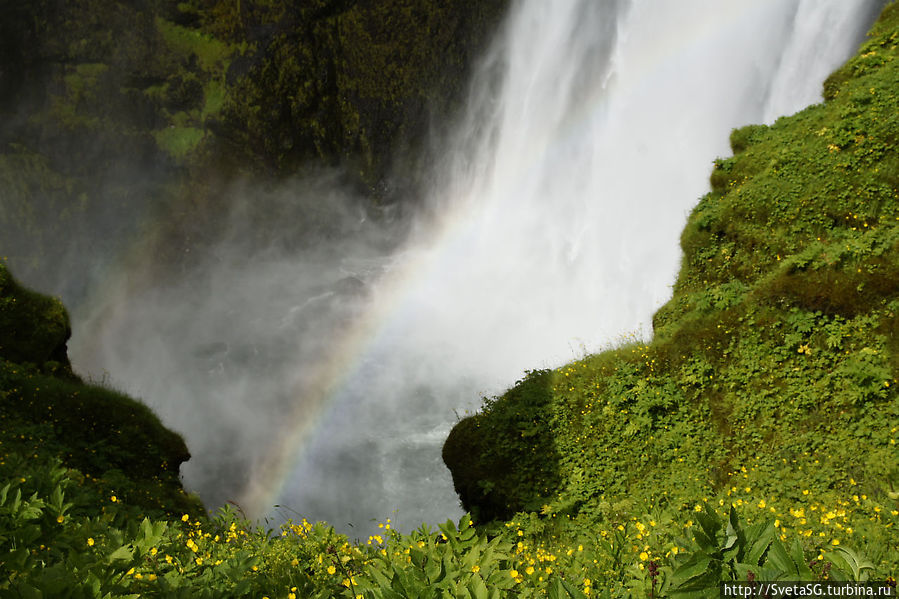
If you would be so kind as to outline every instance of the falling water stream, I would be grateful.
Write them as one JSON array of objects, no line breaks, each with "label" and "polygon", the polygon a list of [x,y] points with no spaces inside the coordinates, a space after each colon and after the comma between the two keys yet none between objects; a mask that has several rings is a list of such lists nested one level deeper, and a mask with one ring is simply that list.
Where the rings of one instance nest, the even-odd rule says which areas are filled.
[{"label": "falling water stream", "polygon": [[[707,190],[712,160],[729,154],[728,135],[733,127],[775,119],[819,100],[821,81],[854,51],[884,2],[877,0],[768,0],[713,2],[706,0],[525,0],[516,2],[472,82],[469,104],[459,120],[408,239],[398,250],[383,242],[393,234],[356,207],[358,203],[325,181],[301,181],[263,197],[243,188],[252,206],[308,206],[325,202],[344,225],[341,235],[298,250],[244,245],[238,232],[226,239],[189,282],[132,294],[125,275],[111,282],[78,314],[71,354],[80,371],[108,374],[117,385],[145,399],[169,426],[184,433],[194,457],[183,467],[184,481],[213,507],[233,498],[256,516],[287,517],[289,509],[361,535],[375,519],[392,518],[402,530],[460,515],[460,507],[440,455],[441,444],[459,415],[513,384],[526,370],[554,366],[609,346],[627,335],[650,336],[651,315],[669,296],[680,259],[678,238],[690,209]],[[271,237],[290,234],[289,218]]]}]

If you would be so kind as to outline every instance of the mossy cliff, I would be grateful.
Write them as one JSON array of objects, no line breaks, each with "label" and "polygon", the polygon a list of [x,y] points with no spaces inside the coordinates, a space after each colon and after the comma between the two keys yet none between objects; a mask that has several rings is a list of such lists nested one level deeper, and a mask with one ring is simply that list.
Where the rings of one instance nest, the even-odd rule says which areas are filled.
[{"label": "mossy cliff", "polygon": [[[344,182],[376,205],[411,200],[416,183],[413,176],[428,160],[432,123],[443,123],[462,99],[471,64],[497,26],[509,0],[478,1],[392,0],[377,3],[340,0],[319,0],[296,3],[151,0],[134,4],[102,0],[38,0],[4,8],[0,31],[0,184],[4,191],[0,216],[0,255],[6,255],[22,280],[49,285],[85,263],[101,265],[140,234],[157,231],[145,251],[167,265],[199,253],[229,209],[227,187],[236,179],[249,180],[254,188],[264,188],[285,178],[326,168],[341,171]],[[66,299],[76,299],[89,283],[74,281]]]},{"label": "mossy cliff", "polygon": [[[857,54],[824,83],[824,102],[768,126],[748,126],[731,133],[733,156],[715,161],[710,192],[699,200],[682,234],[683,260],[671,300],[655,314],[653,341],[629,343],[553,370],[531,373],[506,394],[486,402],[481,412],[456,424],[442,452],[465,507],[488,518],[510,518],[517,510],[575,514],[601,520],[613,519],[649,502],[674,508],[717,497],[761,505],[802,506],[825,497],[844,506],[870,500],[893,506],[899,482],[899,117],[899,4],[887,7]],[[787,516],[777,521],[804,534],[800,520]],[[844,540],[859,531],[837,519]]]},{"label": "mossy cliff", "polygon": [[70,333],[67,313],[60,302],[21,287],[12,277],[4,264],[0,263],[0,430],[0,470],[6,475],[20,475],[33,467],[25,462],[43,463],[61,459],[65,465],[76,470],[93,492],[100,495],[109,492],[149,513],[201,511],[199,503],[185,494],[179,481],[179,466],[190,457],[183,438],[164,427],[147,407],[131,398],[105,387],[85,383],[72,372],[66,353],[66,342]]}]

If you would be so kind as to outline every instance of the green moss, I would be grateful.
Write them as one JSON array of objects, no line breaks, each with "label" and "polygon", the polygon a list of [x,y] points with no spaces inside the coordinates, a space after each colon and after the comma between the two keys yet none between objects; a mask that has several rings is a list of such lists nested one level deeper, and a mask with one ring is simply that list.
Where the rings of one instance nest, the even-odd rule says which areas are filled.
[{"label": "green moss", "polygon": [[39,365],[52,361],[67,364],[66,343],[71,333],[70,325],[67,313],[59,300],[40,295],[23,288],[13,279],[5,265],[0,262],[0,357],[16,362],[26,362]]},{"label": "green moss", "polygon": [[201,120],[205,121],[209,117],[219,114],[224,106],[227,94],[224,84],[219,81],[214,80],[209,82],[204,90],[204,104],[200,116]]},{"label": "green moss", "polygon": [[159,147],[173,157],[181,159],[186,157],[199,146],[204,137],[204,132],[198,128],[187,126],[178,126],[172,125],[164,129],[160,130],[154,132],[154,136]]},{"label": "green moss", "polygon": [[183,27],[159,17],[155,21],[157,27],[165,42],[172,51],[183,56],[196,56],[201,67],[208,73],[221,73],[226,70],[232,53],[230,46],[219,40],[198,30]]}]

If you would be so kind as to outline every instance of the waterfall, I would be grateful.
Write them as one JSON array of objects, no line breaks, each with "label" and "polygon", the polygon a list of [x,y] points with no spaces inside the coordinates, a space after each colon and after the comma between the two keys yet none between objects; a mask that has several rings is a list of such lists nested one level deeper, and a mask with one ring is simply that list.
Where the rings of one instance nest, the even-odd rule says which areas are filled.
[{"label": "waterfall", "polygon": [[[879,0],[760,0],[753,2],[625,0],[525,0],[514,3],[504,26],[477,70],[470,94],[407,243],[390,254],[373,250],[385,233],[348,207],[345,237],[300,254],[241,253],[223,239],[220,261],[205,265],[201,284],[155,291],[122,307],[112,295],[83,333],[96,341],[73,343],[74,362],[90,371],[111,373],[117,383],[144,398],[168,424],[184,433],[195,457],[184,468],[185,481],[213,505],[227,497],[248,502],[257,514],[285,515],[271,505],[284,505],[310,519],[324,519],[350,534],[362,534],[374,519],[392,518],[403,530],[461,513],[439,450],[458,415],[478,408],[481,397],[503,392],[529,369],[557,366],[633,335],[649,338],[651,314],[669,297],[680,259],[678,239],[692,205],[706,192],[713,159],[729,154],[729,130],[753,122],[767,122],[820,100],[820,82],[854,51],[883,2]],[[277,201],[316,201],[306,183]]]}]

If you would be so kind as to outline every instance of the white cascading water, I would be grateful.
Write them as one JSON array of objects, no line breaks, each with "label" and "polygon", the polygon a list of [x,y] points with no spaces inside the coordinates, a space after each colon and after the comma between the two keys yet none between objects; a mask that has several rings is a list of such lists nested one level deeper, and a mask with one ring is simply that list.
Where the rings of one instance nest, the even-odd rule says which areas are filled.
[{"label": "white cascading water", "polygon": [[[585,0],[515,1],[505,27],[476,75],[469,103],[434,181],[426,210],[402,250],[387,256],[372,250],[387,233],[348,212],[347,237],[298,254],[245,251],[223,239],[217,263],[204,265],[203,284],[158,290],[141,298],[111,295],[98,303],[72,347],[74,361],[82,370],[111,373],[114,382],[144,398],[170,426],[184,433],[195,457],[183,469],[187,486],[198,489],[212,507],[226,498],[249,501],[259,516],[276,503],[358,535],[375,519],[392,518],[403,530],[461,514],[440,453],[442,443],[460,412],[477,408],[482,396],[502,392],[528,369],[551,367],[612,344],[627,334],[649,336],[651,315],[669,296],[680,258],[678,238],[690,209],[707,190],[712,159],[729,154],[728,135],[733,127],[772,120],[819,100],[821,81],[855,50],[883,3],[879,0],[758,0],[751,2]],[[307,429],[291,441],[284,423]],[[283,202],[304,195],[284,192]]]}]

